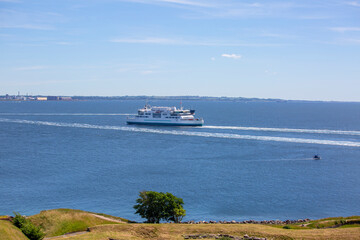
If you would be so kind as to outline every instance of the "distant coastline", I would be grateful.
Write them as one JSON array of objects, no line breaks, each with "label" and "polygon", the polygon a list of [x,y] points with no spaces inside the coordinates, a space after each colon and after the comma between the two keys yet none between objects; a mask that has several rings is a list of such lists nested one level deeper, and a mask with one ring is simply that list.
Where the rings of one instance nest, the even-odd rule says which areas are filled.
[{"label": "distant coastline", "polygon": [[278,102],[282,103],[291,102],[302,102],[306,103],[323,102],[336,102],[359,103],[355,101],[331,101],[309,100],[291,100],[272,98],[256,98],[234,97],[229,97],[221,96],[223,97],[203,96],[148,96],[144,95],[134,96],[78,96],[59,96],[37,95],[7,95],[0,95],[0,101],[88,101],[111,100],[119,100],[123,101],[130,100],[154,101],[161,100],[186,101],[212,101],[235,102]]}]

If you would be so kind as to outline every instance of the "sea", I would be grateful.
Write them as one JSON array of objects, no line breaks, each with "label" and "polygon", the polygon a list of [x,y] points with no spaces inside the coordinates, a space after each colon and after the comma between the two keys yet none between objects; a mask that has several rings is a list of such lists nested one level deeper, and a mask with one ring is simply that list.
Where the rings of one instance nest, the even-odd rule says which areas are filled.
[{"label": "sea", "polygon": [[[13,215],[14,210],[26,216],[36,214],[43,210],[61,208],[69,208],[109,214],[140,222],[145,220],[135,214],[133,207],[140,192],[146,190],[169,192],[183,199],[186,216],[184,220],[225,221],[260,220],[313,219],[338,216],[360,215],[360,103],[328,102],[247,102],[213,101],[181,101],[184,107],[196,110],[196,116],[205,118],[204,127],[178,127],[126,125],[126,117],[137,112],[146,102],[138,100],[109,101],[0,101],[0,215]],[[180,106],[180,101],[153,100],[148,103],[154,106]],[[322,160],[312,160],[315,154],[319,154]]]}]

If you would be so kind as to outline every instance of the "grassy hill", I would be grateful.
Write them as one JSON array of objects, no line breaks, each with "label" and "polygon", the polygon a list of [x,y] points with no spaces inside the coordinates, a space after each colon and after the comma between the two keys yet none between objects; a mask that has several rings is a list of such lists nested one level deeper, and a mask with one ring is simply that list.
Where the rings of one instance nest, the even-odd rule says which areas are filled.
[{"label": "grassy hill", "polygon": [[[58,236],[67,233],[79,232],[67,235],[66,239],[73,240],[107,240],[110,238],[122,240],[127,239],[133,240],[148,239],[156,239],[183,240],[185,235],[208,234],[227,234],[232,236],[241,237],[246,234],[250,236],[263,237],[276,240],[299,239],[360,239],[360,216],[319,219],[305,223],[299,223],[284,225],[241,224],[153,224],[131,223],[124,219],[103,214],[98,214],[79,210],[65,209],[46,210],[28,218],[35,224],[43,227],[47,237]],[[0,221],[0,240],[13,239],[28,239],[20,233],[10,222]],[[20,237],[17,238],[13,237],[9,238],[13,234]],[[53,239],[63,239],[63,236]]]},{"label": "grassy hill", "polygon": [[4,220],[0,220],[0,239],[3,240],[8,240],[6,239],[13,240],[28,240],[28,238],[23,234],[21,230],[14,226],[11,222]]},{"label": "grassy hill", "polygon": [[72,232],[85,231],[90,227],[99,225],[112,224],[119,224],[124,219],[103,215],[97,215],[93,213],[88,212],[79,210],[67,209],[56,209],[50,210],[42,211],[38,214],[28,217],[34,224],[43,228],[45,233],[47,237],[57,236]]}]

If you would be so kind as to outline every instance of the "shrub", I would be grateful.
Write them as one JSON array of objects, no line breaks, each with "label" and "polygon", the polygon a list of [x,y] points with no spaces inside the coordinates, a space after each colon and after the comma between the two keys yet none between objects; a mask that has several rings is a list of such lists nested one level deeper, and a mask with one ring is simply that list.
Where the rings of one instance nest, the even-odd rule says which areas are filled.
[{"label": "shrub", "polygon": [[45,234],[43,232],[40,227],[36,226],[29,220],[22,216],[18,213],[14,213],[15,215],[14,219],[13,220],[13,224],[21,230],[24,234],[26,236],[31,240],[39,240],[43,239]]},{"label": "shrub", "polygon": [[18,213],[14,212],[15,216],[13,219],[13,223],[16,227],[21,228],[26,222],[27,221],[25,217],[22,216]]},{"label": "shrub", "polygon": [[282,228],[284,229],[291,229],[291,227],[287,225]]}]

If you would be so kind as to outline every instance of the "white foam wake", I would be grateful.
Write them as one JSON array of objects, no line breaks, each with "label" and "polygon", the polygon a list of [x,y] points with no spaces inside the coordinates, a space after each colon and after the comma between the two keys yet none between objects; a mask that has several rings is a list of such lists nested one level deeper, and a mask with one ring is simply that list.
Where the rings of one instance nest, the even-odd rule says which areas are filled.
[{"label": "white foam wake", "polygon": [[49,126],[66,127],[85,128],[92,129],[115,130],[125,131],[140,132],[159,134],[176,135],[189,136],[206,137],[219,138],[236,139],[255,140],[266,141],[285,142],[300,143],[315,144],[330,145],[341,146],[356,147],[360,147],[360,142],[346,141],[325,140],[315,139],[294,138],[280,137],[263,136],[245,135],[235,134],[221,133],[199,132],[195,132],[175,130],[168,130],[149,128],[137,127],[119,126],[97,125],[77,123],[64,123],[58,122],[36,121],[14,119],[10,119],[0,118],[0,122],[4,122],[24,124],[43,125]]},{"label": "white foam wake", "polygon": [[136,114],[120,113],[0,113],[0,115],[7,116],[109,116],[126,115],[134,115]]},{"label": "white foam wake", "polygon": [[302,129],[282,128],[274,128],[254,127],[250,127],[230,126],[203,126],[202,128],[212,129],[235,130],[256,131],[263,131],[282,132],[286,132],[303,133],[307,133],[328,134],[349,135],[356,135],[360,136],[360,131],[348,131],[340,130],[320,129]]}]

